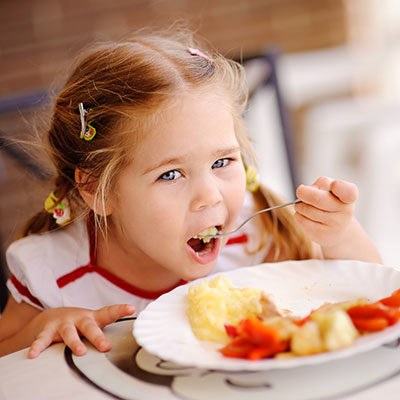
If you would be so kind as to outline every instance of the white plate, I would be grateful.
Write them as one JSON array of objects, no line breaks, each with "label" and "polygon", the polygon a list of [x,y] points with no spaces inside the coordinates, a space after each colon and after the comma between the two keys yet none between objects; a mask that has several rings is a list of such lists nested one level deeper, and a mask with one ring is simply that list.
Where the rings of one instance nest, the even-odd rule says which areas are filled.
[{"label": "white plate", "polygon": [[[224,273],[237,288],[247,286],[263,289],[272,294],[274,300],[278,306],[291,310],[296,315],[305,315],[325,302],[337,302],[366,297],[372,302],[387,296],[400,287],[400,271],[380,265],[348,260],[304,260],[265,264],[236,270]],[[400,336],[400,322],[382,331],[362,336],[349,348],[313,355],[278,360],[270,359],[252,361],[223,357],[210,343],[199,341],[192,332],[186,313],[188,287],[201,281],[201,279],[177,288],[152,302],[141,313],[135,323],[133,332],[137,342],[149,352],[165,360],[173,361],[182,365],[211,369],[228,370],[259,370],[288,368],[325,362],[346,357],[375,348]],[[203,279],[211,279],[210,275]]]}]

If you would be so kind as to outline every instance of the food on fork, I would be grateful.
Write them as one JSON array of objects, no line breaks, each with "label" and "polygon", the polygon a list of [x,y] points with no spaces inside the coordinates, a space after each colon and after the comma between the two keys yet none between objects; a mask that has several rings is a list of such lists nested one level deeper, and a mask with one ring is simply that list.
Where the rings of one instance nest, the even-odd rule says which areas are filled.
[{"label": "food on fork", "polygon": [[[212,227],[210,227],[204,230],[197,235],[196,235],[192,238],[197,239],[199,239],[206,243],[210,242],[212,238],[206,236],[213,236],[218,234],[219,233],[220,233],[216,226]],[[204,236],[206,237],[203,237]]]},{"label": "food on fork", "polygon": [[192,329],[198,339],[214,341],[224,345],[218,352],[228,357],[256,360],[269,357],[282,358],[309,355],[336,350],[351,346],[359,336],[384,329],[396,323],[400,318],[400,288],[390,296],[372,303],[363,298],[337,303],[326,303],[303,318],[287,315],[276,307],[270,296],[260,289],[246,288],[240,289],[232,287],[231,283],[224,275],[220,275],[209,282],[205,280],[198,285],[189,287],[189,306],[187,312]]}]

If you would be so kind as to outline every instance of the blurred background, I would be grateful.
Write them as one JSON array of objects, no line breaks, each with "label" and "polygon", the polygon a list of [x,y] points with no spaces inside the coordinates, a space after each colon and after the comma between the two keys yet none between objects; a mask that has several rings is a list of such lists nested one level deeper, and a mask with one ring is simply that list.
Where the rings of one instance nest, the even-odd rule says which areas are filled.
[{"label": "blurred background", "polygon": [[91,0],[0,0],[0,227],[1,245],[5,250],[25,219],[40,209],[51,188],[45,180],[47,173],[45,166],[31,159],[17,146],[10,144],[10,138],[30,139],[55,79],[78,50],[94,40],[117,39],[139,28],[150,26],[167,27],[177,20],[183,20],[227,56],[245,62],[252,96],[246,116],[250,133],[256,146],[260,175],[263,181],[287,198],[294,198],[294,187],[300,183],[310,184],[321,175],[350,180],[359,185],[360,195],[357,205],[357,216],[380,250],[386,264],[400,266],[399,242],[400,236],[400,130],[400,3],[396,0]]}]

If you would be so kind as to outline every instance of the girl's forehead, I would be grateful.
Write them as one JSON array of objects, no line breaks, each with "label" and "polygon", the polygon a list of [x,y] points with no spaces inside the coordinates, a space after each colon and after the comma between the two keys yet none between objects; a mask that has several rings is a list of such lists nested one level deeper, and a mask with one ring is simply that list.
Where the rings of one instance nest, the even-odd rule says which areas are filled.
[{"label": "girl's forehead", "polygon": [[174,97],[155,109],[148,109],[138,114],[133,108],[130,112],[131,114],[126,123],[126,127],[134,137],[133,138],[138,145],[150,139],[154,136],[158,136],[160,141],[173,136],[187,136],[188,131],[193,130],[201,131],[202,126],[212,127],[233,122],[233,114],[231,105],[227,96],[219,92],[208,93],[204,90],[184,93]]},{"label": "girl's forehead", "polygon": [[217,148],[234,146],[237,142],[234,130],[233,116],[229,106],[223,97],[212,94],[206,94],[201,96],[189,96],[181,97],[162,109],[157,114],[152,116],[148,123],[138,133],[139,137],[136,144],[132,149],[134,159],[151,161],[163,155],[170,156],[192,153],[212,151]]}]

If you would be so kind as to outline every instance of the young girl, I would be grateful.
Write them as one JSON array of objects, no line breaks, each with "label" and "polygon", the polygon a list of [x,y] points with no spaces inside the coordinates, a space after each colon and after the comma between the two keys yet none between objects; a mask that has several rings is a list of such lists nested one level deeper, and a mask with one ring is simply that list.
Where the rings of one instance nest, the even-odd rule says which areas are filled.
[{"label": "young girl", "polygon": [[85,336],[99,351],[106,351],[111,347],[100,329],[117,319],[142,310],[146,304],[179,285],[215,272],[257,263],[317,257],[352,259],[380,262],[379,255],[352,214],[358,191],[353,184],[322,177],[311,186],[299,186],[296,195],[302,202],[295,205],[295,214],[286,208],[255,218],[228,242],[226,238],[212,240],[207,243],[194,237],[211,227],[227,233],[254,210],[280,203],[271,192],[251,180],[247,194],[245,166],[253,162],[251,147],[244,128],[243,113],[246,105],[247,93],[242,66],[214,52],[205,53],[197,49],[189,35],[163,35],[136,36],[130,40],[98,45],[81,56],[56,99],[47,138],[49,150],[57,172],[54,190],[45,201],[44,208],[27,223],[22,238],[11,245],[7,252],[8,265],[12,275],[7,285],[12,295],[0,320],[0,355],[30,346],[29,357],[35,357],[53,342],[63,341],[79,356],[87,351],[79,336]]}]

